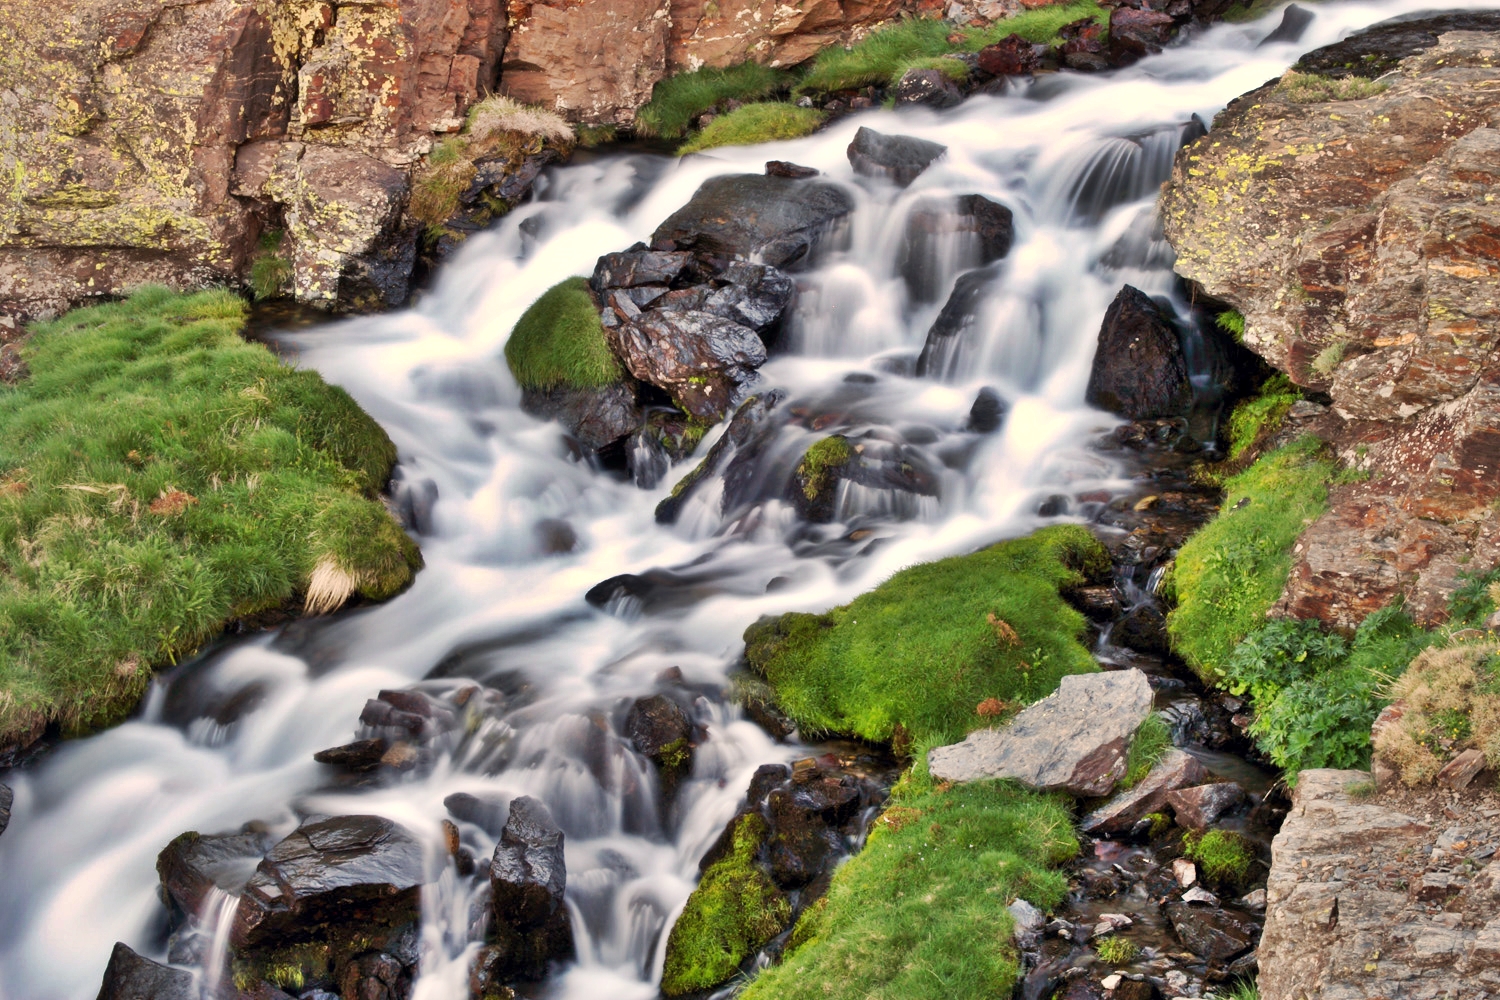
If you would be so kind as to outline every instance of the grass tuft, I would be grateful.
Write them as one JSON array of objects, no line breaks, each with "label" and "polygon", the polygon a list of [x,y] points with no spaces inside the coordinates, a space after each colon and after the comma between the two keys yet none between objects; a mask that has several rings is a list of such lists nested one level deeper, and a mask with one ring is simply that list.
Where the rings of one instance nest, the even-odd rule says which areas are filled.
[{"label": "grass tuft", "polygon": [[1235,310],[1226,310],[1218,314],[1216,318],[1216,325],[1221,329],[1231,335],[1237,343],[1243,343],[1246,330],[1246,320],[1242,313]]},{"label": "grass tuft", "polygon": [[758,622],[745,632],[749,665],[775,687],[780,704],[804,733],[843,733],[885,743],[902,731],[918,742],[958,740],[978,722],[974,707],[990,698],[1026,703],[1053,692],[1062,676],[1098,669],[1079,640],[1084,618],[1061,598],[1058,591],[1108,570],[1108,555],[1087,530],[1075,525],[1059,525],[970,554],[904,569],[872,591],[822,615],[794,613]]},{"label": "grass tuft", "polygon": [[1170,728],[1160,716],[1153,712],[1143,721],[1131,743],[1127,756],[1127,772],[1121,784],[1122,790],[1133,787],[1146,777],[1172,745]]},{"label": "grass tuft", "polygon": [[120,303],[78,310],[35,328],[24,349],[32,378],[0,392],[0,733],[0,745],[25,738],[47,722],[77,734],[118,722],[135,706],[154,668],[188,656],[232,620],[282,608],[310,587],[317,566],[333,566],[367,597],[386,597],[404,587],[421,561],[415,547],[377,499],[396,457],[390,440],[344,391],[278,361],[267,348],[241,339],[245,303],[226,291],[185,295],[148,287]]},{"label": "grass tuft", "polygon": [[545,292],[521,317],[506,343],[505,357],[518,383],[525,389],[584,388],[610,385],[622,378],[622,372],[607,343],[599,315],[584,279],[575,277],[564,281]]},{"label": "grass tuft", "polygon": [[1378,95],[1388,89],[1388,84],[1355,76],[1337,79],[1289,70],[1281,79],[1278,88],[1293,103],[1318,103],[1362,99]]},{"label": "grass tuft", "polygon": [[1265,613],[1280,595],[1291,567],[1291,549],[1297,537],[1326,507],[1328,482],[1335,470],[1333,462],[1321,455],[1322,445],[1316,439],[1304,438],[1270,453],[1226,482],[1222,511],[1184,544],[1174,563],[1172,582],[1179,604],[1168,616],[1168,631],[1174,648],[1201,677],[1213,683],[1219,679],[1223,665],[1240,641],[1264,621]]},{"label": "grass tuft", "polygon": [[1242,837],[1230,831],[1215,829],[1204,832],[1191,831],[1184,835],[1184,856],[1198,864],[1207,882],[1217,888],[1241,888],[1248,882],[1251,866],[1255,859],[1253,850]]},{"label": "grass tuft", "polygon": [[473,105],[466,118],[465,132],[474,142],[483,142],[503,133],[533,137],[559,145],[571,145],[576,139],[573,126],[557,114],[536,106],[524,105],[508,97],[492,94]]},{"label": "grass tuft", "polygon": [[1393,685],[1391,695],[1402,702],[1405,710],[1396,724],[1383,728],[1375,744],[1375,753],[1398,769],[1404,784],[1414,787],[1429,783],[1449,760],[1466,749],[1478,749],[1484,754],[1486,767],[1500,771],[1500,647],[1491,641],[1427,650],[1412,662],[1409,669]]},{"label": "grass tuft", "polygon": [[726,101],[749,101],[764,98],[786,90],[793,80],[790,73],[751,61],[727,68],[707,67],[665,78],[655,85],[651,101],[637,111],[634,130],[642,136],[675,139],[685,135],[696,117]]},{"label": "grass tuft", "polygon": [[1093,946],[1100,960],[1107,965],[1114,966],[1126,965],[1135,959],[1141,952],[1140,947],[1128,939],[1114,935],[1110,935],[1096,940]]},{"label": "grass tuft", "polygon": [[284,239],[284,231],[280,229],[269,229],[261,236],[258,249],[252,260],[249,281],[254,298],[259,301],[277,298],[284,294],[293,276],[293,265],[280,253]]},{"label": "grass tuft", "polygon": [[934,784],[925,771],[913,770],[893,790],[890,805],[874,826],[864,850],[837,869],[824,902],[807,909],[793,931],[794,948],[782,964],[764,971],[741,994],[742,1000],[947,1000],[957,997],[1008,997],[1019,976],[1019,958],[1012,937],[1013,921],[1006,906],[1019,896],[1045,911],[1061,902],[1067,891],[1066,877],[1051,868],[1078,853],[1066,800],[1027,792],[1004,782],[978,782],[953,786]]},{"label": "grass tuft", "polygon": [[797,138],[810,134],[823,124],[826,118],[824,113],[815,109],[798,107],[785,103],[755,103],[745,105],[729,113],[716,118],[678,150],[678,155],[686,155],[718,147],[754,145],[767,142]]}]

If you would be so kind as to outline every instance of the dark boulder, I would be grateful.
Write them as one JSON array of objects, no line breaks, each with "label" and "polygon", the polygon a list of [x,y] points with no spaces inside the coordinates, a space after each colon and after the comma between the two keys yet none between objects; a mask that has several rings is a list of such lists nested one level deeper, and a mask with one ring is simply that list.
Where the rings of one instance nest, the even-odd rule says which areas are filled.
[{"label": "dark boulder", "polygon": [[13,791],[7,786],[0,783],[0,834],[4,833],[10,821],[13,802]]},{"label": "dark boulder", "polygon": [[689,203],[669,217],[653,234],[651,247],[660,250],[687,250],[747,259],[753,257],[776,268],[784,268],[805,258],[834,225],[853,210],[854,203],[850,195],[835,183],[802,181],[784,177],[745,174],[715,177],[702,184]]},{"label": "dark boulder", "polygon": [[189,831],[176,838],[159,854],[156,867],[163,889],[182,915],[195,915],[203,912],[203,905],[211,890],[216,889],[231,895],[239,895],[275,842],[270,835],[258,832],[204,836]]},{"label": "dark boulder", "polygon": [[997,43],[984,47],[978,54],[978,69],[995,77],[1022,75],[1034,73],[1040,66],[1041,60],[1035,45],[1017,34],[1011,34]]},{"label": "dark boulder", "polygon": [[1191,409],[1193,397],[1185,358],[1177,332],[1157,304],[1137,288],[1125,285],[1105,314],[1086,396],[1088,402],[1128,419],[1137,420],[1183,415]]},{"label": "dark boulder", "polygon": [[661,310],[695,310],[707,312],[743,325],[759,332],[774,327],[795,296],[795,282],[784,273],[775,267],[741,261],[731,261],[707,282],[688,288],[667,293],[657,304]]},{"label": "dark boulder", "polygon": [[772,832],[768,842],[772,876],[778,885],[788,889],[801,887],[822,873],[842,852],[842,827],[858,814],[863,799],[859,782],[851,776],[818,769],[798,773],[794,770],[790,786],[772,791],[767,796],[767,811]]},{"label": "dark boulder", "polygon": [[1257,47],[1281,43],[1294,43],[1300,40],[1306,29],[1316,17],[1312,12],[1294,3],[1285,8],[1281,21],[1275,29],[1259,42]]},{"label": "dark boulder", "polygon": [[1146,9],[1139,10],[1121,6],[1112,10],[1109,21],[1109,44],[1117,52],[1132,57],[1139,57],[1160,52],[1163,46],[1170,41],[1176,30],[1176,21],[1170,14]]},{"label": "dark boulder", "polygon": [[574,953],[572,930],[564,898],[566,883],[564,836],[544,804],[526,795],[511,801],[510,812],[492,859],[490,874],[493,914],[493,945],[482,958],[491,980],[538,979],[545,975],[549,962],[569,959]]},{"label": "dark boulder", "polygon": [[889,136],[861,126],[847,150],[848,158],[856,173],[866,176],[887,178],[900,187],[907,187],[936,160],[947,152],[947,146],[914,137],[899,135]]},{"label": "dark boulder", "polygon": [[1166,915],[1177,935],[1187,949],[1210,961],[1220,962],[1238,955],[1255,946],[1259,940],[1261,928],[1253,922],[1224,910],[1198,906],[1185,902],[1176,902],[1165,907]]},{"label": "dark boulder", "polygon": [[837,488],[849,466],[857,460],[856,454],[847,438],[842,435],[832,435],[818,441],[806,450],[795,468],[788,488],[787,499],[803,520],[815,523],[828,523],[834,519]]},{"label": "dark boulder", "polygon": [[304,825],[270,849],[244,887],[232,932],[232,941],[239,951],[326,938],[338,927],[372,938],[375,927],[389,932],[415,921],[418,913],[421,887],[427,880],[425,852],[421,843],[401,826],[379,816],[357,815],[324,819]]},{"label": "dark boulder", "polygon": [[961,268],[987,265],[1007,255],[1013,242],[1013,214],[1009,208],[982,196],[970,194],[951,201],[933,199],[920,202],[907,216],[906,232],[898,264],[913,301],[926,303],[936,300],[943,290],[939,283],[946,277],[938,266],[943,241],[952,239],[959,234],[973,234],[972,255],[959,263]]},{"label": "dark boulder", "polygon": [[1008,409],[1007,405],[995,389],[987,386],[980,389],[971,407],[967,424],[967,429],[975,433],[988,434],[995,432],[1001,427]]},{"label": "dark boulder", "polygon": [[361,740],[317,752],[313,756],[316,762],[356,772],[368,771],[377,768],[388,748],[387,740],[379,738]]},{"label": "dark boulder", "polygon": [[405,1000],[410,994],[412,976],[398,959],[382,952],[372,952],[358,957],[346,965],[341,978],[341,1000]]},{"label": "dark boulder", "polygon": [[895,89],[895,101],[898,106],[925,106],[940,110],[953,107],[962,102],[963,96],[958,87],[939,70],[914,68],[906,72],[899,81]]},{"label": "dark boulder", "polygon": [[737,456],[754,454],[762,444],[774,434],[776,427],[771,415],[784,398],[784,394],[777,390],[751,397],[740,405],[724,434],[718,439],[700,464],[677,484],[670,495],[658,504],[654,517],[660,523],[675,523],[686,502],[703,483],[723,475],[726,481],[720,508],[721,512],[738,499],[727,474]]},{"label": "dark boulder", "polygon": [[963,334],[971,328],[984,300],[1000,273],[998,266],[990,266],[965,273],[959,277],[951,294],[928,333],[916,367],[918,377],[947,377],[957,360]]},{"label": "dark boulder", "polygon": [[199,1000],[199,992],[195,976],[191,972],[162,965],[139,955],[123,943],[116,943],[107,966],[97,1000]]},{"label": "dark boulder", "polygon": [[1392,19],[1355,33],[1338,42],[1303,55],[1292,68],[1297,71],[1335,78],[1354,76],[1375,79],[1394,69],[1401,60],[1434,47],[1443,33],[1458,31],[1500,32],[1500,11],[1489,10],[1451,12],[1429,17]]},{"label": "dark boulder", "polygon": [[636,401],[634,388],[625,381],[606,386],[582,388],[560,387],[544,390],[528,389],[523,393],[522,410],[541,420],[554,420],[561,424],[588,450],[596,451],[637,431],[644,424],[644,416]]},{"label": "dark boulder", "polygon": [[767,161],[765,171],[767,176],[780,177],[792,179],[805,179],[818,176],[821,172],[815,168],[808,167],[784,161]]},{"label": "dark boulder", "polygon": [[765,346],[754,329],[706,311],[663,309],[639,313],[637,317],[606,330],[613,350],[634,377],[667,391],[678,405],[689,414],[713,424],[719,421],[734,404],[737,386],[752,379],[754,371],[767,360]]},{"label": "dark boulder", "polygon": [[604,255],[598,259],[590,284],[596,293],[603,297],[611,288],[634,288],[653,285],[670,285],[679,277],[692,259],[691,254],[684,252],[665,252],[655,251],[638,246],[634,249]]},{"label": "dark boulder", "polygon": [[1150,654],[1167,655],[1169,647],[1165,616],[1157,607],[1147,604],[1133,610],[1117,623],[1111,634],[1111,640],[1115,645]]},{"label": "dark boulder", "polygon": [[691,721],[677,703],[664,695],[658,694],[636,699],[625,720],[625,734],[636,751],[662,765],[664,753],[675,747],[680,751],[685,748],[692,729]]}]

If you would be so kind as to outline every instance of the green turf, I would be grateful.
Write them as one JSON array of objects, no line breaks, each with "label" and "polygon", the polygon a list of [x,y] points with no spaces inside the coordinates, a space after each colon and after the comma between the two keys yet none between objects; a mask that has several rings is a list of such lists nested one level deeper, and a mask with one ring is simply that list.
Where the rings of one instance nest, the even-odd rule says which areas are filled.
[{"label": "green turf", "polygon": [[1293,404],[1302,399],[1301,393],[1285,375],[1277,374],[1267,380],[1256,395],[1243,400],[1236,405],[1230,416],[1227,429],[1228,457],[1231,461],[1238,459],[1253,447],[1265,436],[1276,431]]},{"label": "green turf", "polygon": [[548,290],[522,315],[505,345],[505,357],[518,383],[525,389],[583,388],[607,386],[621,379],[623,374],[606,341],[603,327],[584,278],[566,279]]},{"label": "green turf", "polygon": [[1131,743],[1127,757],[1127,773],[1121,783],[1121,789],[1127,789],[1133,787],[1146,777],[1172,744],[1170,729],[1162,717],[1153,712],[1143,721]]},{"label": "green turf", "polygon": [[718,147],[754,145],[767,142],[797,138],[810,134],[822,124],[826,117],[822,112],[785,103],[755,103],[745,105],[729,113],[718,117],[678,149],[678,155],[685,155]]},{"label": "green turf", "polygon": [[1109,557],[1084,527],[1062,524],[971,554],[907,568],[849,604],[820,615],[795,613],[758,622],[745,632],[748,663],[774,687],[781,706],[805,734],[844,733],[875,741],[955,740],[987,720],[975,711],[987,698],[1018,705],[1051,694],[1062,676],[1097,670],[1090,653],[1077,641],[1084,628],[1084,618],[1059,596],[1059,590],[1108,571]]},{"label": "green turf", "polygon": [[36,328],[23,350],[32,378],[14,387],[0,386],[0,745],[26,738],[51,721],[73,734],[116,722],[134,706],[155,668],[190,654],[231,620],[282,608],[303,592],[320,563],[346,574],[368,598],[385,598],[405,587],[421,560],[416,548],[377,499],[395,459],[394,445],[344,391],[278,361],[266,347],[241,340],[243,301],[222,290],[184,296],[149,287],[121,303],[79,310]]},{"label": "green turf", "polygon": [[636,113],[635,130],[642,136],[676,139],[686,134],[694,118],[727,100],[749,101],[768,97],[791,86],[792,76],[788,72],[752,62],[725,68],[706,67],[668,77],[655,84],[651,100]]},{"label": "green turf", "polygon": [[1078,852],[1068,807],[1063,799],[1027,792],[1003,782],[979,782],[955,786],[935,785],[923,770],[913,770],[894,788],[889,808],[875,824],[865,849],[838,868],[825,899],[802,914],[792,936],[793,950],[781,965],[765,970],[741,995],[742,1000],[955,1000],[959,998],[1009,997],[1019,975],[1008,904],[1019,897],[1046,911],[1066,896],[1067,878],[1052,868]]},{"label": "green turf", "polygon": [[1168,616],[1168,629],[1173,647],[1204,679],[1216,683],[1221,677],[1221,668],[1238,643],[1264,621],[1265,613],[1280,595],[1291,567],[1291,549],[1298,536],[1326,507],[1327,485],[1335,471],[1334,462],[1323,456],[1321,443],[1309,437],[1269,453],[1226,483],[1222,511],[1184,544],[1174,563],[1171,580],[1179,604]]}]

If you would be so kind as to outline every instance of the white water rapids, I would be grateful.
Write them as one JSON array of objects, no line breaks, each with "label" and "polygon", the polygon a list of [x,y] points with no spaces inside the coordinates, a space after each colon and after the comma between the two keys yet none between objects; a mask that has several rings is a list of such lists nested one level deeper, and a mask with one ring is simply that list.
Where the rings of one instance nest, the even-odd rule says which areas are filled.
[{"label": "white water rapids", "polygon": [[[1156,296],[1176,294],[1162,246],[1150,244],[1152,205],[1181,125],[1280,74],[1300,53],[1421,5],[1394,2],[1317,4],[1315,19],[1299,43],[1255,47],[1281,17],[1201,31],[1188,42],[1113,74],[1055,74],[1001,96],[975,96],[948,113],[868,111],[807,139],[687,158],[614,154],[549,171],[536,198],[466,245],[414,309],[335,324],[287,338],[302,362],[349,389],[398,444],[404,481],[433,480],[438,497],[421,543],[427,564],[411,590],[387,604],[221,646],[189,666],[201,705],[256,687],[254,707],[226,724],[171,712],[159,683],[137,720],[59,749],[7,778],[16,791],[12,823],[0,841],[0,996],[7,1000],[92,999],[115,940],[163,960],[165,914],[157,893],[156,855],[178,833],[231,831],[257,820],[284,836],[305,813],[386,815],[430,842],[437,871],[445,796],[455,792],[529,794],[546,801],[566,831],[567,880],[579,958],[541,988],[553,1000],[626,1000],[655,997],[666,931],[693,886],[699,858],[733,814],[757,765],[802,756],[799,746],[776,743],[722,700],[700,699],[698,719],[710,732],[681,795],[676,829],[629,834],[625,814],[643,807],[603,788],[579,755],[590,714],[654,690],[662,670],[679,666],[690,684],[720,685],[740,653],[742,629],[763,614],[823,609],[851,598],[901,568],[1029,531],[1039,498],[1119,486],[1120,470],[1087,443],[1114,421],[1082,403],[1101,316],[1124,283]],[[852,189],[858,202],[848,246],[799,276],[799,311],[784,350],[762,369],[763,384],[815,402],[846,388],[845,375],[867,372],[856,430],[878,425],[935,450],[967,440],[973,456],[942,474],[940,498],[892,514],[891,498],[845,489],[842,528],[797,531],[790,509],[771,501],[726,522],[703,500],[691,502],[677,526],[657,525],[652,510],[713,440],[648,492],[574,458],[559,428],[525,416],[501,352],[515,320],[544,289],[649,235],[711,175],[761,171],[768,158],[814,166]],[[474,760],[442,760],[430,774],[375,791],[331,791],[313,752],[352,740],[365,699],[422,680],[459,649],[467,677],[522,676],[534,700],[508,718],[516,763],[496,771]],[[912,305],[897,267],[908,209],[923,197],[981,193],[1014,209],[1017,241],[947,383],[895,373],[918,350],[963,261],[963,246],[936,249],[938,301]],[[450,865],[424,893],[419,1000],[457,1000],[468,995],[468,899]],[[584,603],[584,591],[612,575],[696,563],[716,580],[682,608],[642,617],[609,615]],[[844,151],[859,125],[940,141],[950,152],[906,191],[855,180]],[[977,389],[988,384],[1011,404],[1001,432],[977,439],[961,431]],[[549,555],[537,538],[541,522],[565,521],[578,539],[572,552]],[[874,529],[876,545],[841,542],[853,524]],[[494,844],[467,824],[464,839],[482,858]],[[793,452],[814,438],[788,429],[775,447]]]}]

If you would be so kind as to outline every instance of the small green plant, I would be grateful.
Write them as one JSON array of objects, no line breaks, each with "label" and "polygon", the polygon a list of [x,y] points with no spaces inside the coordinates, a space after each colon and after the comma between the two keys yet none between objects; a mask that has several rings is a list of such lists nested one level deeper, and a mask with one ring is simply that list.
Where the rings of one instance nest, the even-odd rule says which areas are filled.
[{"label": "small green plant", "polygon": [[466,145],[461,138],[454,137],[441,141],[430,153],[426,164],[414,174],[408,206],[409,215],[430,227],[441,226],[459,210],[461,196],[467,191],[477,173],[477,167],[466,154]]},{"label": "small green plant", "polygon": [[791,85],[792,77],[785,71],[751,61],[727,68],[706,67],[665,78],[655,85],[651,100],[636,113],[635,131],[642,136],[675,139],[684,136],[697,116],[727,101],[750,101],[762,99],[786,90]]},{"label": "small green plant", "polygon": [[1097,955],[1102,962],[1110,966],[1120,966],[1128,964],[1140,954],[1141,949],[1133,941],[1116,935],[1110,935],[1095,940],[1093,945]]},{"label": "small green plant", "polygon": [[830,476],[849,462],[855,453],[847,438],[841,435],[831,435],[815,443],[804,454],[796,469],[796,477],[803,483],[802,490],[808,500],[814,500],[828,487]]},{"label": "small green plant", "polygon": [[293,276],[293,266],[281,253],[284,237],[284,229],[268,229],[260,238],[258,249],[251,263],[249,282],[254,298],[259,301],[277,298],[284,294]]},{"label": "small green plant", "polygon": [[1301,393],[1285,375],[1277,374],[1266,380],[1256,395],[1242,400],[1232,412],[1227,426],[1228,456],[1229,461],[1238,460],[1259,442],[1278,429],[1291,406],[1302,398]]},{"label": "small green plant", "polygon": [[536,390],[600,387],[612,384],[622,377],[621,369],[606,341],[598,310],[584,278],[570,278],[549,289],[523,314],[507,341],[504,353],[512,373],[523,388]]},{"label": "small green plant", "polygon": [[1154,839],[1162,836],[1168,832],[1173,825],[1173,819],[1163,812],[1148,813],[1145,818],[1149,824],[1149,836]]},{"label": "small green plant", "polygon": [[1345,339],[1328,344],[1314,359],[1310,366],[1314,372],[1325,377],[1331,376],[1345,357],[1349,342]]},{"label": "small green plant", "polygon": [[1383,93],[1389,84],[1352,75],[1339,80],[1312,73],[1305,73],[1289,70],[1283,77],[1277,88],[1293,103],[1317,103],[1363,99]]},{"label": "small green plant", "polygon": [[1242,343],[1245,335],[1246,328],[1244,315],[1237,310],[1228,310],[1219,313],[1216,318],[1216,323],[1219,328],[1231,334],[1237,343]]},{"label": "small green plant", "polygon": [[1150,771],[1172,745],[1170,728],[1160,715],[1152,712],[1138,729],[1129,749],[1127,757],[1127,772],[1121,786],[1127,789],[1133,787],[1146,777]]},{"label": "small green plant", "polygon": [[1204,832],[1190,831],[1183,837],[1184,856],[1197,863],[1208,881],[1216,886],[1228,888],[1246,885],[1254,858],[1254,852],[1241,836],[1230,831],[1214,829]]},{"label": "small green plant", "polygon": [[585,148],[593,148],[615,142],[618,135],[618,127],[609,123],[605,125],[581,125],[577,127],[578,144]]},{"label": "small green plant", "polygon": [[1230,987],[1228,992],[1215,993],[1209,1000],[1260,1000],[1259,988],[1254,979],[1239,979]]},{"label": "small green plant", "polygon": [[815,131],[827,118],[822,111],[783,103],[752,103],[716,118],[678,150],[678,156],[726,146],[744,146],[802,137]]}]

